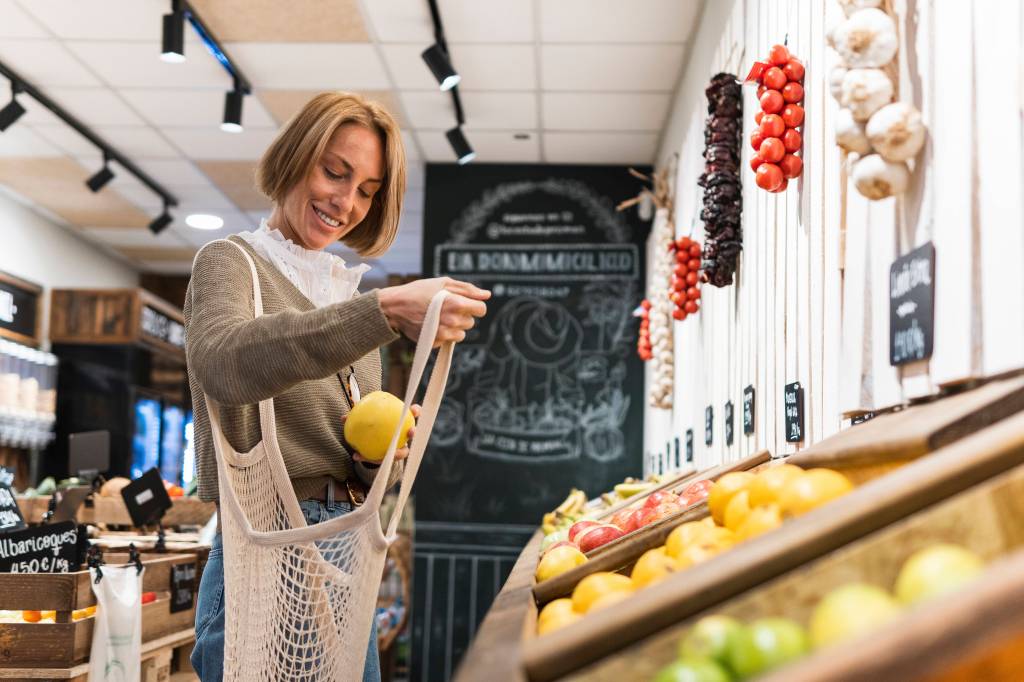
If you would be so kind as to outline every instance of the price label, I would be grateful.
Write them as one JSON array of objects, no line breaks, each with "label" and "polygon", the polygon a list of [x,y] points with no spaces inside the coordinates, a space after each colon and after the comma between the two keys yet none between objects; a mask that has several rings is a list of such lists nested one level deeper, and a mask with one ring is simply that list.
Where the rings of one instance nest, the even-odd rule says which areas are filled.
[{"label": "price label", "polygon": [[803,389],[798,381],[785,385],[784,393],[785,433],[787,442],[798,442],[804,439],[804,400]]},{"label": "price label", "polygon": [[164,485],[158,469],[153,467],[124,487],[121,492],[133,524],[140,528],[146,525],[156,523],[172,505],[171,501]]},{"label": "price label", "polygon": [[170,612],[175,613],[191,609],[194,601],[196,572],[196,563],[184,563],[171,566],[170,582],[170,591],[171,597]]},{"label": "price label", "polygon": [[691,463],[694,461],[694,432],[692,428],[686,430],[685,437],[685,446],[686,462]]},{"label": "price label", "polygon": [[713,407],[709,405],[706,407],[705,414],[705,444],[709,447],[713,441],[713,422],[714,418],[713,411]]},{"label": "price label", "polygon": [[734,439],[734,407],[732,402],[728,401],[725,405],[724,412],[724,425],[726,446],[732,446]]},{"label": "price label", "polygon": [[19,573],[64,573],[78,570],[81,564],[81,558],[88,542],[84,526],[78,526],[72,520],[24,529],[11,531],[0,535],[0,572]]},{"label": "price label", "polygon": [[863,423],[875,417],[875,412],[865,412],[865,413],[852,417],[851,421],[851,425],[855,425]]},{"label": "price label", "polygon": [[674,439],[674,466],[675,470],[679,470],[682,466],[682,462],[680,458],[681,454],[680,449],[680,440],[677,435]]},{"label": "price label", "polygon": [[750,435],[754,433],[755,388],[749,384],[743,391],[743,431],[745,435]]},{"label": "price label", "polygon": [[5,532],[13,530],[19,530],[25,528],[26,524],[12,492],[10,488],[7,484],[0,483],[0,532]]},{"label": "price label", "polygon": [[929,358],[933,350],[934,326],[935,251],[933,243],[929,242],[895,261],[890,268],[890,364],[896,366]]}]

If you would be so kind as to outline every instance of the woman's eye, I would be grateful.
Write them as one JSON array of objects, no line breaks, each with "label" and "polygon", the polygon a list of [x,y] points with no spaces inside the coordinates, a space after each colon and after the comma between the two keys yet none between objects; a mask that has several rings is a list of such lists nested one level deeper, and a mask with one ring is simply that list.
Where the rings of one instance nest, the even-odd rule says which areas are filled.
[{"label": "woman's eye", "polygon": [[371,198],[371,196],[369,193],[362,189],[360,189],[360,194],[365,198]]},{"label": "woman's eye", "polygon": [[343,179],[344,175],[336,173],[331,170],[327,167],[324,167],[325,174],[332,180],[338,180]]}]

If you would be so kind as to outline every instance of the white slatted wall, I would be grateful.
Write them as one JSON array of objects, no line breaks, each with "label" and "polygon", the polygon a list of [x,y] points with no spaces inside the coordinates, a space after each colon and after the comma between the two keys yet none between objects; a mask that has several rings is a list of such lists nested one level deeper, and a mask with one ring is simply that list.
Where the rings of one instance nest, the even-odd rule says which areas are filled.
[{"label": "white slatted wall", "polygon": [[[753,88],[744,88],[743,203],[744,249],[736,285],[722,289],[704,286],[701,314],[675,325],[676,389],[670,438],[693,428],[697,467],[740,458],[766,447],[777,455],[790,453],[839,431],[848,415],[886,408],[941,391],[944,386],[1024,368],[1024,162],[1022,112],[1024,17],[1019,2],[920,0],[892,0],[901,35],[899,97],[920,108],[930,132],[909,192],[899,199],[867,202],[849,185],[832,132],[836,109],[825,80],[833,57],[823,36],[842,13],[833,0],[707,0],[699,29],[664,137],[658,166],[679,155],[676,188],[676,231],[703,239],[697,178],[703,167],[704,88],[713,74],[724,69],[744,76],[752,61],[788,35],[789,47],[807,66],[805,80],[804,171],[801,181],[779,196],[756,189],[747,163],[752,152],[747,141],[757,107]],[[936,246],[936,343],[931,360],[896,370],[888,364],[888,270],[894,258],[930,240]],[[805,390],[805,441],[795,444],[784,442],[782,405],[783,385],[798,380]],[[743,388],[749,384],[756,389],[755,433],[748,437],[742,431]],[[734,445],[726,446],[722,419],[729,399],[736,408]],[[714,409],[713,444],[704,446],[704,410],[710,404]],[[664,444],[650,442],[647,447],[664,450]]]}]

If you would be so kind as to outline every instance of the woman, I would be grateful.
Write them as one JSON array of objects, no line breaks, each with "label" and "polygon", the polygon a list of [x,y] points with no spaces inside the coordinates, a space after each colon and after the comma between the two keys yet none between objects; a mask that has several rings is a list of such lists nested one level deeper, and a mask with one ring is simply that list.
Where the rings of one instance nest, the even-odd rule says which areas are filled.
[{"label": "woman", "polygon": [[[376,468],[346,446],[341,425],[359,395],[381,388],[379,348],[403,334],[416,341],[431,297],[443,288],[451,292],[444,304],[436,343],[462,340],[476,318],[485,314],[489,292],[448,278],[428,279],[359,294],[355,290],[366,266],[348,268],[341,259],[322,250],[338,239],[365,257],[384,254],[396,237],[405,183],[405,161],[400,134],[393,118],[381,106],[349,93],[320,93],[281,130],[256,167],[257,187],[274,202],[272,214],[257,230],[209,244],[197,254],[185,304],[188,371],[194,406],[199,497],[208,501],[218,498],[217,469],[205,396],[218,405],[221,428],[234,450],[244,453],[261,441],[257,402],[273,397],[281,453],[308,524],[343,515],[362,502]],[[202,577],[198,598],[193,666],[204,681],[221,679],[223,667],[224,617],[223,546],[218,532]],[[246,250],[256,263],[265,314],[254,320],[251,272],[239,245]],[[369,643],[364,680],[379,680],[375,630]],[[402,469],[397,467],[388,485],[396,481]]]}]

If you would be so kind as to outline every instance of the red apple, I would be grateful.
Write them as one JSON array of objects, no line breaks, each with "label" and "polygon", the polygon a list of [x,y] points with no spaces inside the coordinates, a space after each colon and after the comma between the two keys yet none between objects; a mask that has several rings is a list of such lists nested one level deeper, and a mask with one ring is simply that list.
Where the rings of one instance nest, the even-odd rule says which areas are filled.
[{"label": "red apple", "polygon": [[643,527],[662,519],[674,515],[683,509],[678,502],[667,502],[657,506],[645,509],[639,520],[640,527]]},{"label": "red apple", "polygon": [[666,490],[657,491],[648,496],[645,501],[643,507],[645,509],[652,508],[664,503],[676,501],[678,496],[676,494]]},{"label": "red apple", "polygon": [[629,533],[637,530],[640,526],[639,521],[645,510],[643,508],[631,509],[629,513],[625,518],[623,526],[620,526],[625,533]]},{"label": "red apple", "polygon": [[690,495],[699,494],[703,498],[707,497],[710,490],[713,485],[713,481],[705,479],[705,480],[698,481],[691,484],[686,488],[684,492]]},{"label": "red apple", "polygon": [[592,520],[581,520],[572,525],[569,531],[568,536],[569,541],[575,543],[577,535],[582,531],[590,527],[601,525],[597,522]]},{"label": "red apple", "polygon": [[609,524],[599,524],[599,525],[587,528],[580,532],[576,539],[576,543],[580,550],[585,553],[621,537],[626,534],[617,526]]}]

